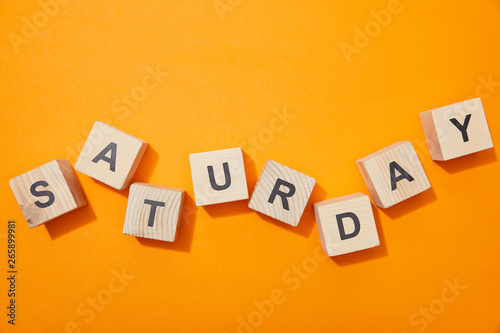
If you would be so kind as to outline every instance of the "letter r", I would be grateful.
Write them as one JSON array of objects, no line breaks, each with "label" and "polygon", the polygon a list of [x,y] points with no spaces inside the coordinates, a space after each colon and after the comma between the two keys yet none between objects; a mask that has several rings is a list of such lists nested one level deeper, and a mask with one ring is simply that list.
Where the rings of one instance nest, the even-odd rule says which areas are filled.
[{"label": "letter r", "polygon": [[[277,196],[281,197],[283,207],[285,210],[289,210],[289,206],[287,198],[292,197],[294,194],[296,190],[294,185],[279,178],[278,177],[275,184],[270,196],[268,200],[268,202],[272,204]],[[279,190],[282,185],[288,188],[288,192],[283,192]]]}]

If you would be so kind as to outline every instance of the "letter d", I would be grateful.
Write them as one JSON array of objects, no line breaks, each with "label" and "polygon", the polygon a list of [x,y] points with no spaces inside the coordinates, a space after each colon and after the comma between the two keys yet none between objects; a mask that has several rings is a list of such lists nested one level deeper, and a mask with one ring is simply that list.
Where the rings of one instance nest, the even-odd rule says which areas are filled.
[{"label": "letter d", "polygon": [[260,304],[256,299],[253,303],[255,306],[264,316],[269,317],[273,314],[274,310],[274,305],[271,301],[267,300],[263,300]]},{"label": "letter d", "polygon": [[[356,214],[355,214],[351,212],[346,212],[348,213],[344,213],[336,215],[336,218],[339,230],[341,240],[344,240],[356,237],[359,234],[360,230],[360,224],[359,219]],[[352,233],[348,234],[345,233],[344,223],[343,220],[345,218],[351,218],[354,224],[354,230]]]},{"label": "letter d", "polygon": [[389,11],[385,10],[380,10],[378,13],[374,10],[373,9],[370,13],[372,16],[381,26],[386,27],[388,26],[392,19],[392,17]]},{"label": "letter d", "polygon": [[368,36],[358,27],[357,27],[353,30],[355,30],[356,34],[354,38],[354,42],[355,46],[359,48],[363,48],[367,47],[370,43],[370,40]]},{"label": "letter d", "polygon": [[21,20],[24,24],[22,27],[21,31],[24,37],[28,38],[29,39],[33,38],[38,33],[38,29],[25,17],[22,17]]},{"label": "letter d", "polygon": [[54,17],[59,11],[59,4],[54,0],[49,0],[46,2],[39,0],[39,4],[41,7],[50,17]]}]

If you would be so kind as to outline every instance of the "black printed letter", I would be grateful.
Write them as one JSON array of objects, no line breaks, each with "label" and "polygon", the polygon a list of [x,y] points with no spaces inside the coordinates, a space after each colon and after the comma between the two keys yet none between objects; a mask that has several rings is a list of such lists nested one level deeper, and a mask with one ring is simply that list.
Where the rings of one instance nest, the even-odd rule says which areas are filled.
[{"label": "black printed letter", "polygon": [[[337,222],[339,230],[341,240],[344,240],[352,238],[358,235],[360,231],[360,225],[358,217],[354,213],[350,212],[346,213],[336,215]],[[345,234],[345,231],[343,221],[344,218],[351,218],[353,222],[355,227],[353,232],[349,234]]]},{"label": "black printed letter", "polygon": [[228,162],[224,162],[223,164],[223,168],[225,177],[225,184],[221,186],[219,186],[216,182],[214,174],[213,166],[207,166],[210,182],[211,185],[214,190],[219,191],[226,189],[231,185],[231,179]]},{"label": "black printed letter", "polygon": [[[100,160],[102,160],[109,163],[110,165],[110,170],[114,172],[115,172],[116,160],[117,148],[117,144],[113,142],[111,142],[108,146],[99,153],[92,161],[92,162],[96,163]],[[111,151],[111,157],[107,157],[106,154],[109,152],[107,151]]]},{"label": "black printed letter", "polygon": [[[397,182],[402,181],[400,180],[406,179],[410,182],[411,182],[415,179],[410,175],[399,165],[395,162],[394,161],[390,163],[391,188],[393,192],[395,190],[397,189]],[[396,169],[400,174],[400,175],[396,177],[395,172]]]},{"label": "black printed letter", "polygon": [[[283,180],[278,178],[273,189],[271,194],[268,200],[268,202],[272,204],[274,201],[277,195],[281,197],[283,207],[285,210],[289,210],[289,206],[288,204],[287,197],[291,197],[294,195],[295,191],[295,186],[292,184]],[[280,186],[283,186],[288,187],[289,191],[287,193],[280,191]]]},{"label": "black printed letter", "polygon": [[148,227],[153,227],[155,218],[156,212],[157,207],[164,207],[166,203],[162,202],[145,199],[144,202],[146,204],[151,205],[151,209],[148,221]]},{"label": "black printed letter", "polygon": [[46,187],[50,185],[47,182],[43,181],[38,181],[34,183],[33,183],[30,189],[31,194],[37,197],[46,196],[50,198],[44,203],[40,202],[39,200],[35,202],[35,205],[40,208],[45,208],[51,206],[55,201],[55,197],[52,191],[38,191],[35,189],[39,186],[41,186]]},{"label": "black printed letter", "polygon": [[463,125],[459,123],[457,119],[455,118],[450,119],[450,123],[451,122],[460,130],[464,142],[468,142],[469,140],[467,132],[467,129],[470,121],[471,115],[472,114],[468,114],[465,118],[464,123]]}]

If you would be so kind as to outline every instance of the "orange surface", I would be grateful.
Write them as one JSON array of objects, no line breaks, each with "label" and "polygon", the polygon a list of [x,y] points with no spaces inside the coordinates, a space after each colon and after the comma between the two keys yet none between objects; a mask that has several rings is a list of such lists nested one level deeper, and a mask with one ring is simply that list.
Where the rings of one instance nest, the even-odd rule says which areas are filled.
[{"label": "orange surface", "polygon": [[[88,1],[70,1],[45,21],[37,1],[1,1],[0,22],[1,202],[1,276],[5,276],[7,219],[17,220],[18,268],[17,326],[11,327],[2,313],[0,332],[493,332],[500,332],[500,244],[499,165],[495,149],[437,164],[429,158],[418,113],[480,95],[495,144],[500,142],[500,42],[500,0],[474,2],[401,0],[401,8],[386,0],[298,2],[220,0],[216,11],[212,0],[197,2]],[[151,144],[133,180],[187,189],[186,208],[178,240],[173,244],[144,240],[122,234],[128,191],[116,191],[82,174],[77,173],[90,205],[30,231],[7,183],[12,178],[56,158],[68,158],[72,165],[95,120],[105,121]],[[319,238],[313,215],[312,202],[367,190],[354,161],[399,140],[413,141],[433,188],[388,210],[374,209],[382,246],[331,259],[318,255]],[[195,208],[188,154],[238,146],[245,150],[248,182],[251,190],[266,159],[271,158],[319,180],[298,228],[288,227],[249,210],[245,201]],[[144,77],[158,66],[165,74],[146,96],[140,95]],[[386,26],[378,29],[370,12],[390,8],[395,12]],[[32,23],[34,14],[38,22],[37,32],[26,30],[15,53],[13,33],[22,38],[24,17]],[[0,305],[6,313],[8,285],[5,277],[0,279]],[[356,28],[371,28],[369,40],[356,39]],[[349,60],[343,55],[342,42],[358,48]],[[285,124],[274,120],[275,110],[293,115]],[[128,106],[119,100],[133,92],[141,100]],[[447,285],[456,282],[468,288],[453,292]],[[113,277],[124,270],[130,279],[120,282]],[[96,310],[87,303],[97,296]],[[431,305],[429,315],[420,313]]]}]

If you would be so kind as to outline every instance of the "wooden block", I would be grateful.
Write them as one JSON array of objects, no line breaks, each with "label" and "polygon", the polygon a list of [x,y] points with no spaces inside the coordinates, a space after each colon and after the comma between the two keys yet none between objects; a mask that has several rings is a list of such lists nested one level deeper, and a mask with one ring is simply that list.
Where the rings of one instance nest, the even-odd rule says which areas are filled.
[{"label": "wooden block", "polygon": [[444,161],[470,154],[493,147],[493,143],[491,137],[480,97],[473,99],[420,113],[420,118],[429,151],[433,160]]},{"label": "wooden block", "polygon": [[428,179],[415,151],[410,141],[402,141],[389,146],[357,161],[357,165],[374,201],[376,205],[382,208],[388,208],[425,190],[431,187]]},{"label": "wooden block", "polygon": [[123,231],[124,234],[134,236],[147,238],[171,242],[175,241],[178,234],[185,192],[185,190],[143,183],[135,183],[130,186],[129,195]]},{"label": "wooden block", "polygon": [[10,180],[9,183],[25,218],[30,228],[38,226],[66,213],[86,205],[87,202],[71,164],[68,160],[55,160],[36,168]]},{"label": "wooden block", "polygon": [[193,154],[189,154],[196,205],[199,206],[248,199],[248,192],[243,157],[241,148],[223,149],[222,150]]},{"label": "wooden block", "polygon": [[314,208],[316,221],[323,249],[328,256],[335,256],[375,247],[380,245],[375,221],[369,197],[362,193],[354,194],[314,203]]},{"label": "wooden block", "polygon": [[292,226],[297,226],[299,222],[316,182],[316,179],[269,159],[268,159],[265,164],[256,184],[248,206],[255,210]]},{"label": "wooden block", "polygon": [[114,127],[104,123],[96,121],[75,164],[75,169],[93,178],[119,190],[124,189],[128,187],[147,148],[147,143]]}]

